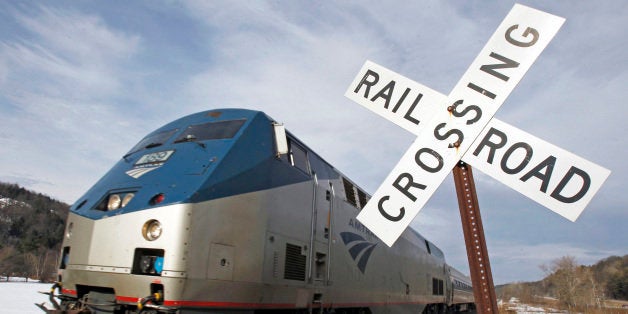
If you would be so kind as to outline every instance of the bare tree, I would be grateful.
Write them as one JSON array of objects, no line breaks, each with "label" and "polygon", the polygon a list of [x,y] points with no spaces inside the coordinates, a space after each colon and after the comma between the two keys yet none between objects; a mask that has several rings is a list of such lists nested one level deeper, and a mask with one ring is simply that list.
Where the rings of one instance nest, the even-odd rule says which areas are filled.
[{"label": "bare tree", "polygon": [[33,278],[37,278],[41,268],[41,264],[39,256],[31,252],[24,254],[25,263],[28,267],[28,275],[26,276]]},{"label": "bare tree", "polygon": [[37,279],[41,282],[46,282],[50,281],[53,276],[52,275],[57,266],[54,264],[57,254],[53,251],[46,248],[24,254],[24,258],[26,263],[28,267],[29,277]]},{"label": "bare tree", "polygon": [[601,305],[602,297],[602,290],[592,274],[591,270],[586,267],[577,264],[575,257],[571,256],[565,256],[552,261],[549,266],[543,265],[541,267],[548,275],[548,282],[557,299],[570,310],[578,307],[583,308],[590,306],[597,306]]},{"label": "bare tree", "polygon": [[590,293],[589,300],[586,304],[590,304],[597,308],[601,308],[604,303],[604,295],[603,288],[598,282],[595,278],[593,271],[589,268],[583,268],[584,278],[586,279],[586,283],[587,289]]},{"label": "bare tree", "polygon": [[556,298],[564,305],[571,309],[576,306],[576,292],[579,281],[577,277],[576,272],[578,266],[573,256],[564,256],[551,262],[550,266],[543,265],[542,268],[549,273],[548,279]]},{"label": "bare tree", "polygon": [[42,282],[48,282],[54,279],[54,274],[57,266],[58,254],[55,250],[46,250],[43,263],[42,271],[38,278]]}]

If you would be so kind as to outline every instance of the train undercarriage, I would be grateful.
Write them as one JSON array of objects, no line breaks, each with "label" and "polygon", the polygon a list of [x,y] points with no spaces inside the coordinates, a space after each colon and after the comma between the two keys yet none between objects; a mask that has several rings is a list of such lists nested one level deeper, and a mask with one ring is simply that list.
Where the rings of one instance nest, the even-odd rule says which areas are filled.
[{"label": "train undercarriage", "polygon": [[[119,303],[111,291],[91,291],[80,298],[71,297],[59,293],[55,295],[55,291],[62,292],[60,283],[55,283],[48,292],[39,292],[49,296],[50,308],[45,303],[35,303],[38,307],[48,314],[130,314],[187,313],[225,313],[225,309],[209,310],[189,309],[164,306],[161,301],[161,294],[157,292],[150,296],[138,299],[136,303]],[[320,314],[374,314],[371,310],[365,307],[349,308],[326,308],[320,304],[312,304],[312,307],[305,309],[290,309],[286,310],[276,309],[238,310],[229,310],[228,313],[241,314]],[[449,306],[442,304],[428,304],[421,314],[445,314],[462,313],[475,314],[474,304],[456,304]]]}]

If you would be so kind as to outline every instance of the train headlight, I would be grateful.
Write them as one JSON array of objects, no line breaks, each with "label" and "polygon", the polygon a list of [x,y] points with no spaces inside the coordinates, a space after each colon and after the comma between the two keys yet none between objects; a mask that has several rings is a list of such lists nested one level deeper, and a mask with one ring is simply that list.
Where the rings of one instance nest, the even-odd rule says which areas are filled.
[{"label": "train headlight", "polygon": [[162,232],[162,228],[161,223],[157,220],[148,220],[144,225],[142,229],[142,233],[145,239],[149,241],[153,241],[157,239],[161,236]]},{"label": "train headlight", "polygon": [[120,195],[116,194],[111,194],[108,201],[107,208],[109,210],[115,210],[119,208],[120,208],[121,202],[121,200]]},{"label": "train headlight", "polygon": [[125,207],[131,200],[135,195],[133,194],[135,193],[127,193],[122,200],[121,207]]},{"label": "train headlight", "polygon": [[72,236],[73,230],[73,222],[70,222],[67,228],[66,236],[68,239]]},{"label": "train headlight", "polygon": [[[125,207],[131,202],[135,195],[136,191],[125,191],[123,192],[109,192],[102,200],[97,203],[99,204],[92,209],[103,211],[114,211]],[[77,211],[87,201],[85,200],[76,207]]]}]

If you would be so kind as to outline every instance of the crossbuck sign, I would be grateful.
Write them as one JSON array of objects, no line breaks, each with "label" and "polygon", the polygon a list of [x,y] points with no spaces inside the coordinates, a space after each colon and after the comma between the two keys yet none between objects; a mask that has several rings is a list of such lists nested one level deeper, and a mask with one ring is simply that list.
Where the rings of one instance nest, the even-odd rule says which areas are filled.
[{"label": "crossbuck sign", "polygon": [[417,135],[416,139],[358,216],[359,220],[390,247],[414,218],[459,160],[466,162],[566,218],[575,221],[608,176],[610,171],[498,120],[492,117],[563,24],[564,19],[544,12],[516,4],[448,96],[439,93],[374,63],[367,61],[346,92],[345,96]]}]

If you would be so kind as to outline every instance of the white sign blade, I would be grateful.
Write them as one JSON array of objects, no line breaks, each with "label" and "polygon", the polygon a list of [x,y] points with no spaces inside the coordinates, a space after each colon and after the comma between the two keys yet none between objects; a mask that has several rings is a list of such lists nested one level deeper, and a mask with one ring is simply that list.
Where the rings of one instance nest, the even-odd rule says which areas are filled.
[{"label": "white sign blade", "polygon": [[417,134],[424,125],[426,120],[431,120],[438,108],[435,104],[444,103],[447,97],[427,87],[377,64],[367,60],[344,95],[350,99],[412,133]]},{"label": "white sign blade", "polygon": [[496,119],[493,119],[463,157],[463,161],[469,164],[553,211],[570,220],[575,221],[610,174],[610,171],[602,167]]},{"label": "white sign blade", "polygon": [[[434,118],[426,126],[425,132],[420,132],[416,140],[358,216],[359,220],[390,247],[410,223],[489,121],[503,102],[556,33],[565,19],[520,5],[515,5],[459,82],[445,104],[439,104]],[[451,105],[452,109],[451,114],[446,108]]]},{"label": "white sign blade", "polygon": [[[609,175],[610,171],[604,168],[498,120],[493,118],[467,152],[463,155],[462,160],[551,210],[572,221],[576,220]],[[370,71],[373,77],[389,77],[399,85],[408,86],[421,86],[420,91],[435,102],[426,102],[425,106],[438,107],[434,104],[445,103],[446,96],[419,84],[414,84],[407,78],[367,60],[352,86],[358,86],[361,78],[366,77],[366,73]],[[403,117],[405,112],[386,110],[384,101],[378,105],[364,97],[354,97],[351,89],[347,91],[347,96],[383,117],[417,135],[424,128]],[[384,81],[379,85],[372,85],[381,89],[390,81]]]}]

